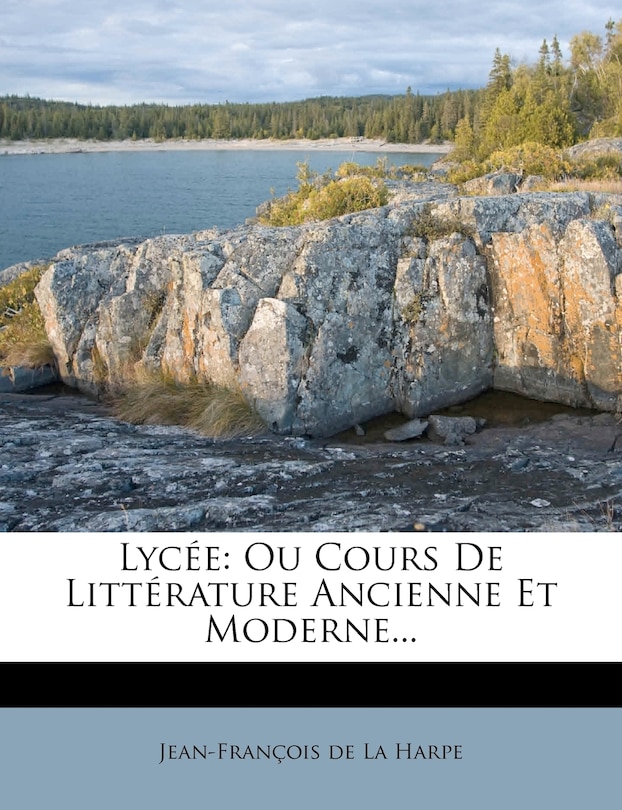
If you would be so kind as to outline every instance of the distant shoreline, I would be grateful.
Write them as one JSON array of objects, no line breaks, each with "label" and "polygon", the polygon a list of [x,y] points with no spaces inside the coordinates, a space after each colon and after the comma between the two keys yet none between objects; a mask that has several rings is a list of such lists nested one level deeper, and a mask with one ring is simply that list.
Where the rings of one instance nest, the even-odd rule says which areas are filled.
[{"label": "distant shoreline", "polygon": [[173,139],[158,141],[152,139],[136,140],[106,141],[67,139],[29,140],[16,141],[0,140],[0,155],[23,155],[110,152],[236,150],[335,151],[405,153],[431,153],[448,154],[454,146],[450,143],[438,144],[423,143],[419,144],[397,144],[379,140],[363,138],[326,138],[317,140],[301,139],[284,140],[272,139],[241,139],[237,140],[217,139],[190,140],[182,139]]}]

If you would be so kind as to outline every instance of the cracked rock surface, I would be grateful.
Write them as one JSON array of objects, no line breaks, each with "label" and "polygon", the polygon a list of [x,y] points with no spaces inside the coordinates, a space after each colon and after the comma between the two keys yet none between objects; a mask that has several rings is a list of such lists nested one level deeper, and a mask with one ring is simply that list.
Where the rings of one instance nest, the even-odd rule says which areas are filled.
[{"label": "cracked rock surface", "polygon": [[622,428],[614,414],[557,413],[544,421],[519,425],[487,424],[460,444],[452,447],[424,436],[398,443],[385,440],[385,430],[350,431],[324,440],[271,435],[215,441],[182,428],[132,425],[115,419],[102,404],[82,396],[40,392],[35,394],[0,394],[0,530],[8,532],[273,532],[403,532],[407,531],[530,532],[616,531],[622,523]]}]

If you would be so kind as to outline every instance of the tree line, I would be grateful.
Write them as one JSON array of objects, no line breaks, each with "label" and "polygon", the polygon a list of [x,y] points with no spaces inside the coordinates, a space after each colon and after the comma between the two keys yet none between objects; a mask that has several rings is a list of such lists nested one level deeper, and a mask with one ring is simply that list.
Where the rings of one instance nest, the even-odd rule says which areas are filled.
[{"label": "tree line", "polygon": [[453,141],[461,159],[481,159],[488,154],[531,140],[559,149],[588,137],[622,136],[622,22],[607,21],[603,36],[586,31],[572,37],[569,56],[563,55],[557,37],[543,42],[535,63],[513,65],[510,56],[496,49],[487,85],[478,90],[458,90],[425,96],[408,88],[402,96],[322,97],[293,102],[200,104],[176,106],[160,104],[142,104],[126,106],[97,106],[11,95],[0,98],[0,138],[12,140],[62,138],[109,140],[138,139],[229,139],[366,137],[401,143]]},{"label": "tree line", "polygon": [[478,91],[451,91],[435,96],[423,96],[408,89],[403,96],[323,97],[293,102],[200,104],[180,106],[153,104],[102,107],[28,97],[6,96],[0,99],[0,137],[11,140],[61,138],[112,140],[153,138],[159,141],[174,138],[199,139],[273,138],[277,139],[357,137],[382,138],[390,142],[421,142],[427,140],[438,142],[453,138],[458,120],[471,113]]},{"label": "tree line", "polygon": [[604,36],[585,31],[570,38],[570,55],[565,59],[555,35],[550,43],[543,39],[537,60],[533,64],[513,66],[509,56],[496,50],[487,84],[472,115],[463,117],[457,124],[454,138],[456,159],[482,160],[494,153],[530,142],[561,149],[588,138],[622,136],[622,21],[608,20]]}]

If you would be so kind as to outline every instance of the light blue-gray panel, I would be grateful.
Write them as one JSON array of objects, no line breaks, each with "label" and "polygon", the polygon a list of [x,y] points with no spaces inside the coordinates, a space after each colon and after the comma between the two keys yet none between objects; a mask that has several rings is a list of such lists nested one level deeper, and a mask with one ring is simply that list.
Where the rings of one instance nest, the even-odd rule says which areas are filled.
[{"label": "light blue-gray panel", "polygon": [[[326,810],[351,807],[361,810],[402,807],[438,810],[460,807],[488,810],[610,808],[620,807],[620,780],[622,709],[496,708],[342,708],[197,708],[0,708],[0,806],[13,810],[58,809],[69,810],[127,810],[193,807],[238,810],[256,807],[272,810]],[[213,683],[167,683],[161,690],[192,689],[203,696],[219,686]],[[418,745],[427,756],[430,746],[452,746],[449,759],[422,758]],[[329,759],[330,746],[352,746],[353,759]],[[289,746],[289,757],[280,763],[265,753],[283,754],[287,750],[276,746]],[[308,756],[295,759],[306,745]],[[238,756],[231,757],[232,746],[238,746]],[[405,757],[409,744],[412,758]],[[397,744],[403,753],[397,759]]]}]

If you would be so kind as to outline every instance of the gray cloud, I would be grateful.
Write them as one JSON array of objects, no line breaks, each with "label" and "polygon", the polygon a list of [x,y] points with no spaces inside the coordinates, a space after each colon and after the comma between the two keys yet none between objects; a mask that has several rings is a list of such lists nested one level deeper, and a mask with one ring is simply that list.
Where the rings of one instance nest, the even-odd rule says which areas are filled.
[{"label": "gray cloud", "polygon": [[19,94],[99,104],[147,102],[192,103],[287,101],[322,95],[361,95],[369,93],[403,93],[407,86],[424,94],[451,89],[479,87],[485,85],[496,46],[516,61],[535,61],[541,41],[557,36],[565,54],[571,37],[585,29],[602,35],[608,18],[621,19],[615,4],[562,1],[491,2],[475,7],[472,0],[432,4],[397,0],[388,6],[369,0],[317,0],[312,4],[280,0],[178,0],[139,0],[130,4],[123,0],[2,0],[0,15],[0,94]]}]

